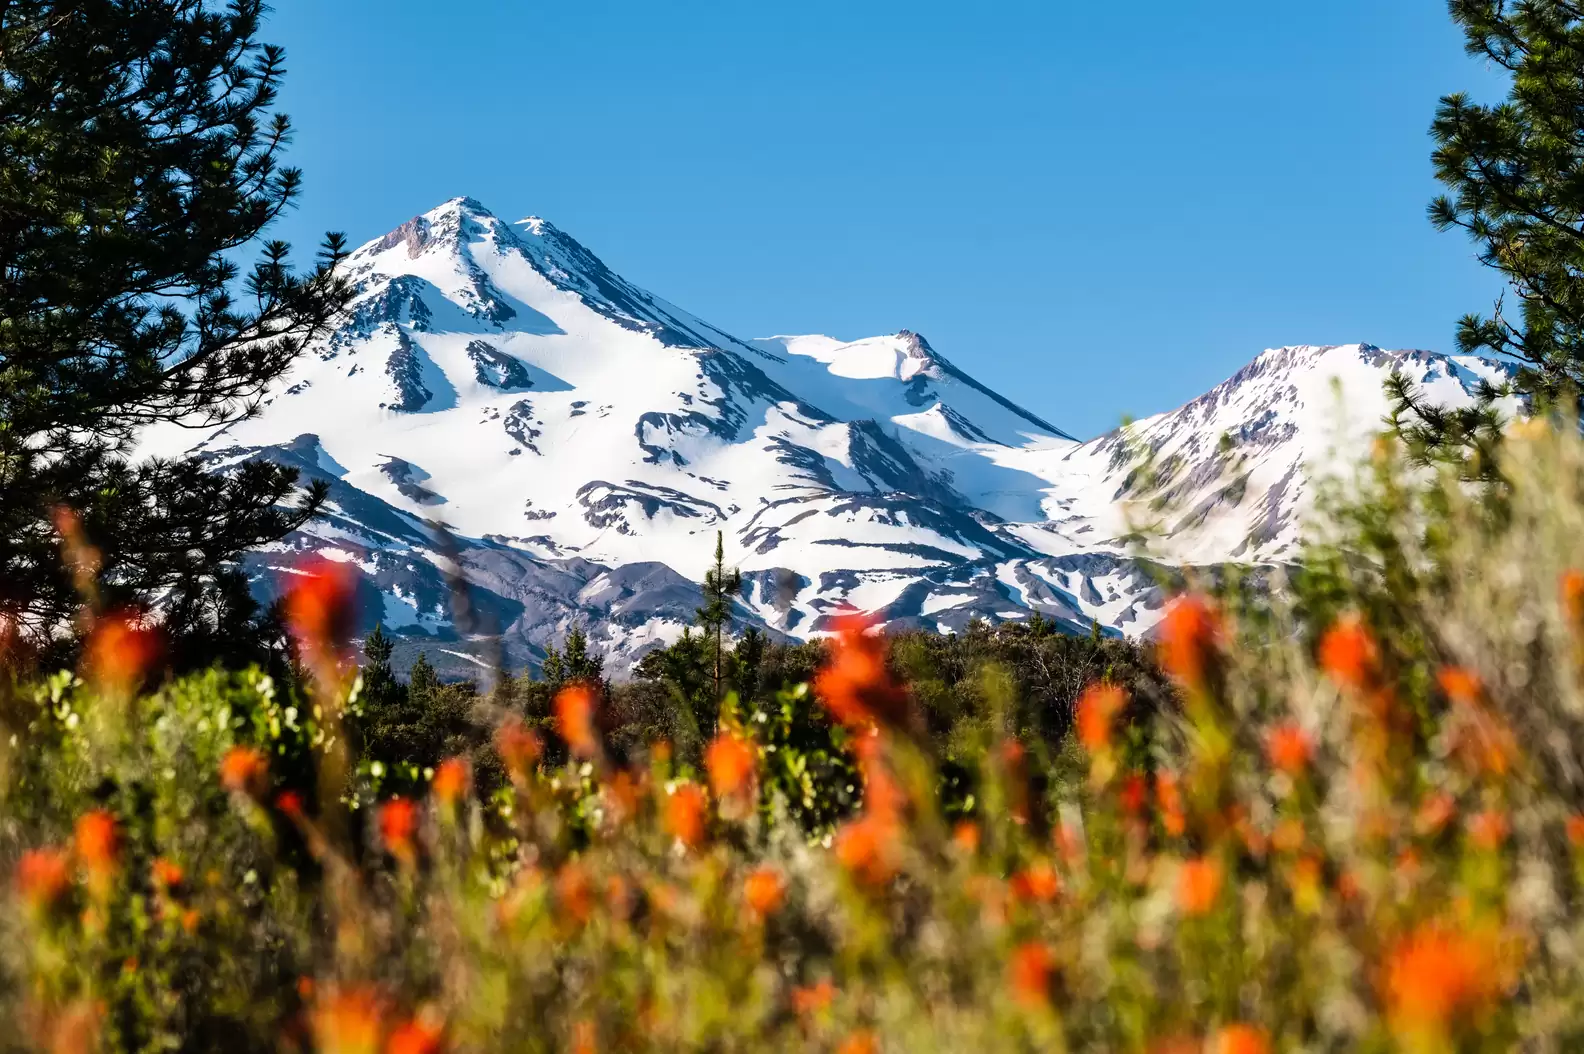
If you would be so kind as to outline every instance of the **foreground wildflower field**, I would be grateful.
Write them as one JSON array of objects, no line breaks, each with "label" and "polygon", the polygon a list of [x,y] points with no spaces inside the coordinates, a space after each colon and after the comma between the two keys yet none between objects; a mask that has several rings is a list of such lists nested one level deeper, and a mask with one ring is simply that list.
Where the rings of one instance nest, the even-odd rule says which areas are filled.
[{"label": "foreground wildflower field", "polygon": [[[1584,1040],[1584,449],[1574,434],[1525,425],[1510,437],[1499,492],[1406,472],[1386,445],[1278,590],[1189,586],[1169,605],[1156,654],[1175,691],[1151,705],[1101,676],[1083,694],[1059,749],[992,723],[971,753],[923,735],[881,637],[849,619],[813,682],[762,700],[725,699],[717,731],[694,752],[663,743],[616,754],[602,738],[597,692],[573,683],[540,722],[484,696],[474,710],[489,746],[424,771],[413,794],[375,792],[342,727],[362,687],[337,635],[345,593],[331,575],[308,579],[289,607],[308,678],[289,688],[256,671],[216,671],[143,690],[147,630],[105,619],[83,669],[9,689],[0,788],[0,860],[9,876],[0,959],[5,1049],[390,1051],[828,1050],[841,1052],[1083,1049],[1173,1051],[1576,1049]],[[800,764],[781,732],[809,707],[830,715],[859,807],[814,827],[792,821],[781,786]],[[943,794],[947,765],[976,758],[969,794]],[[985,669],[985,696],[1011,713],[1004,680]]]}]

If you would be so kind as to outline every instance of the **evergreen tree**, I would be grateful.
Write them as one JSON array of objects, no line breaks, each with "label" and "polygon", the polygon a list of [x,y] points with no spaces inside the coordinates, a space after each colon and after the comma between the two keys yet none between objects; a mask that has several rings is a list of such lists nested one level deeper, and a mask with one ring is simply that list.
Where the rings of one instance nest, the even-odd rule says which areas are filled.
[{"label": "evergreen tree", "polygon": [[363,683],[363,699],[378,703],[392,698],[402,690],[395,677],[390,661],[394,645],[392,639],[382,630],[382,625],[377,623],[363,643],[365,662],[362,669]]},{"label": "evergreen tree", "polygon": [[433,698],[440,686],[436,672],[425,653],[420,651],[409,671],[407,694],[409,704],[420,709]]},{"label": "evergreen tree", "polygon": [[713,566],[707,570],[702,587],[705,604],[696,610],[696,618],[708,637],[712,638],[713,654],[713,686],[716,702],[721,698],[724,673],[724,638],[731,616],[733,601],[742,588],[742,577],[738,569],[726,570],[724,562],[723,532],[718,531]]},{"label": "evergreen tree", "polygon": [[317,510],[325,493],[318,487],[296,497],[296,473],[258,460],[215,474],[193,459],[130,460],[139,430],[162,421],[215,427],[247,415],[303,346],[343,307],[349,290],[330,270],[345,252],[340,236],[328,236],[317,268],[304,276],[291,270],[285,243],[267,241],[245,277],[235,260],[299,194],[301,173],[280,163],[290,124],[271,111],[283,72],[283,52],[258,40],[262,0],[234,0],[223,8],[203,0],[8,0],[0,17],[0,422],[0,619],[34,643],[50,640],[80,603],[73,579],[62,566],[51,510],[74,509],[93,548],[104,604],[161,602],[173,631],[214,639],[260,630],[262,620],[238,586],[234,563],[241,551],[287,534]]},{"label": "evergreen tree", "polygon": [[[1436,176],[1450,191],[1431,203],[1428,216],[1438,229],[1463,229],[1476,244],[1478,260],[1503,274],[1518,305],[1515,312],[1500,300],[1489,317],[1470,314],[1458,323],[1456,345],[1464,353],[1489,352],[1515,361],[1521,367],[1514,388],[1544,407],[1575,410],[1584,375],[1584,5],[1564,0],[1449,0],[1449,13],[1465,34],[1465,51],[1509,74],[1509,97],[1499,105],[1478,105],[1461,93],[1442,98],[1432,127]],[[1394,423],[1421,457],[1474,447],[1476,472],[1489,474],[1500,422],[1491,404],[1500,392],[1487,386],[1474,408],[1455,410],[1430,405],[1406,377],[1393,377]]]},{"label": "evergreen tree", "polygon": [[581,682],[603,688],[604,682],[604,657],[590,652],[587,635],[580,625],[575,624],[571,627],[560,651],[553,645],[547,646],[545,659],[541,665],[542,674],[554,693],[569,682]]}]

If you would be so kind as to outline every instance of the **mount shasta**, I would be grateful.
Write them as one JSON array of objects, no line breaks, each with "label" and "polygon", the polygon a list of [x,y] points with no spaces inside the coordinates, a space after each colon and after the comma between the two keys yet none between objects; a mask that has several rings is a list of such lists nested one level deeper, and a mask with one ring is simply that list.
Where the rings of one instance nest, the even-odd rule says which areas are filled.
[{"label": "mount shasta", "polygon": [[[1163,605],[1151,567],[1288,558],[1330,452],[1356,450],[1385,414],[1384,376],[1401,367],[1441,403],[1469,402],[1479,377],[1496,379],[1501,367],[1481,359],[1355,345],[1270,349],[1197,400],[1084,443],[977,382],[911,331],[847,342],[816,335],[742,340],[627,282],[566,233],[537,218],[508,224],[471,199],[453,199],[356,250],[342,265],[358,292],[341,326],[309,348],[270,392],[257,416],[205,434],[171,427],[149,434],[144,449],[157,454],[193,450],[218,470],[252,456],[282,461],[331,486],[326,513],[277,545],[247,557],[260,594],[277,591],[308,550],[358,565],[367,625],[377,620],[450,673],[475,672],[487,638],[497,635],[510,665],[534,662],[575,623],[584,625],[615,671],[691,624],[717,530],[745,582],[735,621],[786,639],[817,635],[843,607],[867,610],[892,623],[956,631],[976,617],[998,622],[1040,612],[1072,631],[1147,632]],[[1151,542],[1128,541],[1158,497],[1169,511]],[[469,582],[467,621],[455,624],[447,571]],[[1136,468],[1143,451],[1154,464],[1147,488]]]}]

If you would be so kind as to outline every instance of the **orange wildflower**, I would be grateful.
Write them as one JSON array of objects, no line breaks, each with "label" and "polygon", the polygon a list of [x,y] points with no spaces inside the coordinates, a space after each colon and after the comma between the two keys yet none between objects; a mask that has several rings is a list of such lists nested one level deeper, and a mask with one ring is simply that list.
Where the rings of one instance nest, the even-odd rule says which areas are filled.
[{"label": "orange wildflower", "polygon": [[1218,863],[1209,858],[1196,858],[1184,862],[1179,870],[1176,893],[1178,906],[1184,914],[1195,916],[1207,914],[1214,906],[1222,886],[1222,872]]},{"label": "orange wildflower", "polygon": [[1565,827],[1567,837],[1571,845],[1576,849],[1584,849],[1584,815],[1574,814],[1567,819]]},{"label": "orange wildflower", "polygon": [[471,777],[467,762],[458,756],[444,760],[437,767],[431,782],[431,789],[437,800],[448,806],[453,806],[469,792]]},{"label": "orange wildflower", "polygon": [[1197,686],[1203,682],[1211,658],[1220,638],[1219,618],[1208,600],[1196,594],[1185,594],[1174,599],[1168,604],[1159,632],[1158,649],[1161,663],[1166,670],[1186,684]]},{"label": "orange wildflower", "polygon": [[351,564],[312,556],[300,565],[289,578],[283,602],[283,610],[287,624],[306,661],[313,666],[337,663],[343,658],[356,618],[357,573]]},{"label": "orange wildflower", "polygon": [[1584,572],[1570,568],[1561,575],[1559,585],[1563,610],[1569,622],[1576,626],[1584,625]]},{"label": "orange wildflower", "polygon": [[393,797],[380,805],[378,812],[378,828],[383,845],[390,854],[404,861],[411,861],[415,852],[414,837],[417,828],[418,812],[416,805],[409,799],[402,797]]},{"label": "orange wildflower", "polygon": [[521,777],[536,763],[542,752],[542,744],[537,733],[528,727],[516,716],[507,719],[496,731],[495,740],[496,749],[510,772],[515,776]]},{"label": "orange wildflower", "polygon": [[1118,794],[1118,800],[1125,813],[1130,816],[1137,816],[1142,813],[1148,804],[1149,795],[1148,782],[1143,774],[1134,772],[1128,775],[1123,781]]},{"label": "orange wildflower", "polygon": [[1387,1001],[1394,1025],[1401,1030],[1441,1032],[1459,1012],[1477,1009],[1496,995],[1499,983],[1495,950],[1490,941],[1466,932],[1449,929],[1433,923],[1423,925],[1398,942],[1388,955],[1385,976]]},{"label": "orange wildflower", "polygon": [[90,677],[102,687],[123,692],[134,689],[159,660],[164,650],[164,639],[161,630],[149,621],[145,614],[131,610],[123,610],[96,618],[85,648],[85,666]]},{"label": "orange wildflower", "polygon": [[1471,817],[1468,822],[1469,837],[1475,846],[1486,851],[1496,851],[1505,843],[1510,832],[1510,825],[1506,814],[1498,809],[1487,809]]},{"label": "orange wildflower", "polygon": [[771,866],[762,866],[749,873],[744,882],[744,897],[750,909],[758,916],[762,918],[774,913],[781,907],[785,896],[785,883],[779,871]]},{"label": "orange wildflower", "polygon": [[1049,999],[1050,977],[1054,963],[1052,954],[1047,946],[1037,941],[1030,941],[1018,946],[1012,953],[1009,964],[1009,982],[1015,999],[1026,1006],[1037,1007],[1046,1005]]},{"label": "orange wildflower", "polygon": [[597,1035],[594,1022],[587,1019],[581,1019],[573,1026],[572,1047],[572,1054],[597,1054]]},{"label": "orange wildflower", "polygon": [[256,797],[262,793],[267,779],[268,759],[262,751],[253,746],[237,745],[228,749],[220,761],[219,770],[221,784],[228,790]]},{"label": "orange wildflower", "polygon": [[849,613],[834,620],[836,634],[831,643],[829,659],[816,675],[813,686],[816,695],[837,721],[851,728],[867,726],[879,719],[895,722],[901,718],[906,706],[906,694],[892,679],[886,666],[887,644],[883,635],[869,633],[871,622],[865,615]]},{"label": "orange wildflower", "polygon": [[1468,705],[1477,704],[1483,691],[1482,683],[1478,675],[1463,667],[1457,666],[1444,666],[1437,671],[1437,681],[1443,693],[1453,702]]},{"label": "orange wildflower", "polygon": [[1174,837],[1180,837],[1186,830],[1186,821],[1183,799],[1179,782],[1173,772],[1161,771],[1156,774],[1156,787],[1157,801],[1161,814],[1162,825],[1168,834]]},{"label": "orange wildflower", "polygon": [[288,789],[281,792],[275,797],[275,807],[286,817],[293,820],[300,820],[305,816],[302,796],[297,791]]},{"label": "orange wildflower", "polygon": [[1439,833],[1456,814],[1456,801],[1451,795],[1442,790],[1431,794],[1423,801],[1415,817],[1415,828],[1421,835],[1433,835]]},{"label": "orange wildflower", "polygon": [[117,864],[119,838],[115,819],[108,811],[94,810],[80,816],[75,825],[74,846],[77,857],[91,873],[106,875],[114,870]]},{"label": "orange wildflower", "polygon": [[867,1030],[859,1030],[846,1037],[837,1049],[837,1054],[879,1054],[879,1047],[878,1042],[874,1034]]},{"label": "orange wildflower", "polygon": [[390,1032],[385,1049],[386,1054],[440,1054],[444,1047],[443,1028],[423,1018],[413,1018],[399,1025]]},{"label": "orange wildflower", "polygon": [[665,810],[665,829],[689,848],[695,848],[703,843],[706,831],[706,816],[708,804],[702,788],[695,783],[679,783],[667,798]]},{"label": "orange wildflower", "polygon": [[952,834],[952,844],[964,855],[973,855],[977,853],[981,839],[981,832],[977,823],[969,820],[961,820],[954,826]]},{"label": "orange wildflower", "polygon": [[1320,666],[1337,684],[1355,691],[1364,691],[1376,681],[1379,655],[1374,639],[1358,614],[1350,613],[1343,616],[1327,630],[1320,642],[1318,654]]},{"label": "orange wildflower", "polygon": [[1237,1023],[1221,1027],[1207,1048],[1208,1054],[1269,1054],[1271,1047],[1266,1033],[1261,1029],[1247,1023]]},{"label": "orange wildflower", "polygon": [[1313,755],[1313,744],[1307,733],[1294,722],[1288,722],[1271,729],[1266,738],[1266,753],[1272,767],[1296,778],[1308,767]]},{"label": "orange wildflower", "polygon": [[883,885],[895,875],[897,869],[896,850],[896,825],[893,819],[881,814],[868,813],[844,825],[837,833],[834,846],[836,857],[844,868],[860,880],[871,885]]},{"label": "orange wildflower", "polygon": [[752,746],[731,730],[723,730],[712,741],[706,751],[705,760],[712,790],[716,796],[722,798],[745,795],[751,791],[755,775],[756,759]]},{"label": "orange wildflower", "polygon": [[586,684],[574,683],[562,689],[555,698],[554,703],[558,732],[574,754],[580,757],[593,758],[599,751],[599,743],[594,726],[594,715],[597,701],[593,689]]},{"label": "orange wildflower", "polygon": [[1084,690],[1075,707],[1075,723],[1079,739],[1085,748],[1092,752],[1097,752],[1106,748],[1110,742],[1113,720],[1127,705],[1127,696],[1125,690],[1117,685],[1103,682],[1092,684]]},{"label": "orange wildflower", "polygon": [[53,847],[26,850],[19,859],[15,879],[18,891],[30,909],[40,911],[50,908],[63,896],[70,884],[70,871],[67,853]]},{"label": "orange wildflower", "polygon": [[580,863],[574,860],[564,864],[557,874],[555,881],[555,891],[557,899],[563,909],[579,923],[585,922],[592,916],[594,905],[593,893],[588,873]]},{"label": "orange wildflower", "polygon": [[799,1014],[810,1015],[824,1011],[832,1005],[836,993],[832,982],[826,977],[811,985],[797,987],[792,990],[791,999],[794,1011]]},{"label": "orange wildflower", "polygon": [[151,875],[153,884],[158,888],[168,891],[180,886],[184,880],[184,869],[178,864],[165,857],[157,857],[151,864]]},{"label": "orange wildflower", "polygon": [[1060,876],[1051,864],[1044,860],[1037,860],[1013,876],[1011,880],[1011,890],[1014,896],[1020,900],[1047,903],[1054,901],[1061,892],[1062,884]]},{"label": "orange wildflower", "polygon": [[382,1010],[379,999],[370,988],[358,987],[338,991],[315,1007],[310,1019],[317,1050],[324,1054],[378,1054],[382,1029]]}]

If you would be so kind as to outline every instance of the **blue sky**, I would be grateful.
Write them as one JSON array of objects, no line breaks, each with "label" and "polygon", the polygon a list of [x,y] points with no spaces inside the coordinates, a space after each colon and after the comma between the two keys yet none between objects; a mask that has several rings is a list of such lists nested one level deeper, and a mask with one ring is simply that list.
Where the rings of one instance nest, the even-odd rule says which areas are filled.
[{"label": "blue sky", "polygon": [[1435,191],[1427,130],[1439,95],[1457,89],[1489,98],[1499,84],[1467,56],[1440,0],[1217,0],[1139,0],[1126,4],[833,0],[524,2],[513,0],[280,0],[263,38],[286,46],[290,73],[281,103],[298,128],[289,158],[307,174],[301,207],[278,230],[305,250],[325,228],[344,229],[356,245],[453,196],[471,194],[508,220],[537,213],[573,234],[624,276],[742,337],[817,331],[849,339],[910,327],[975,376],[1079,436],[1199,395],[1269,345],[1354,342],[1448,350],[1458,315],[1488,308],[1501,286],[1473,262],[1467,240],[1429,227],[1423,209]]}]

